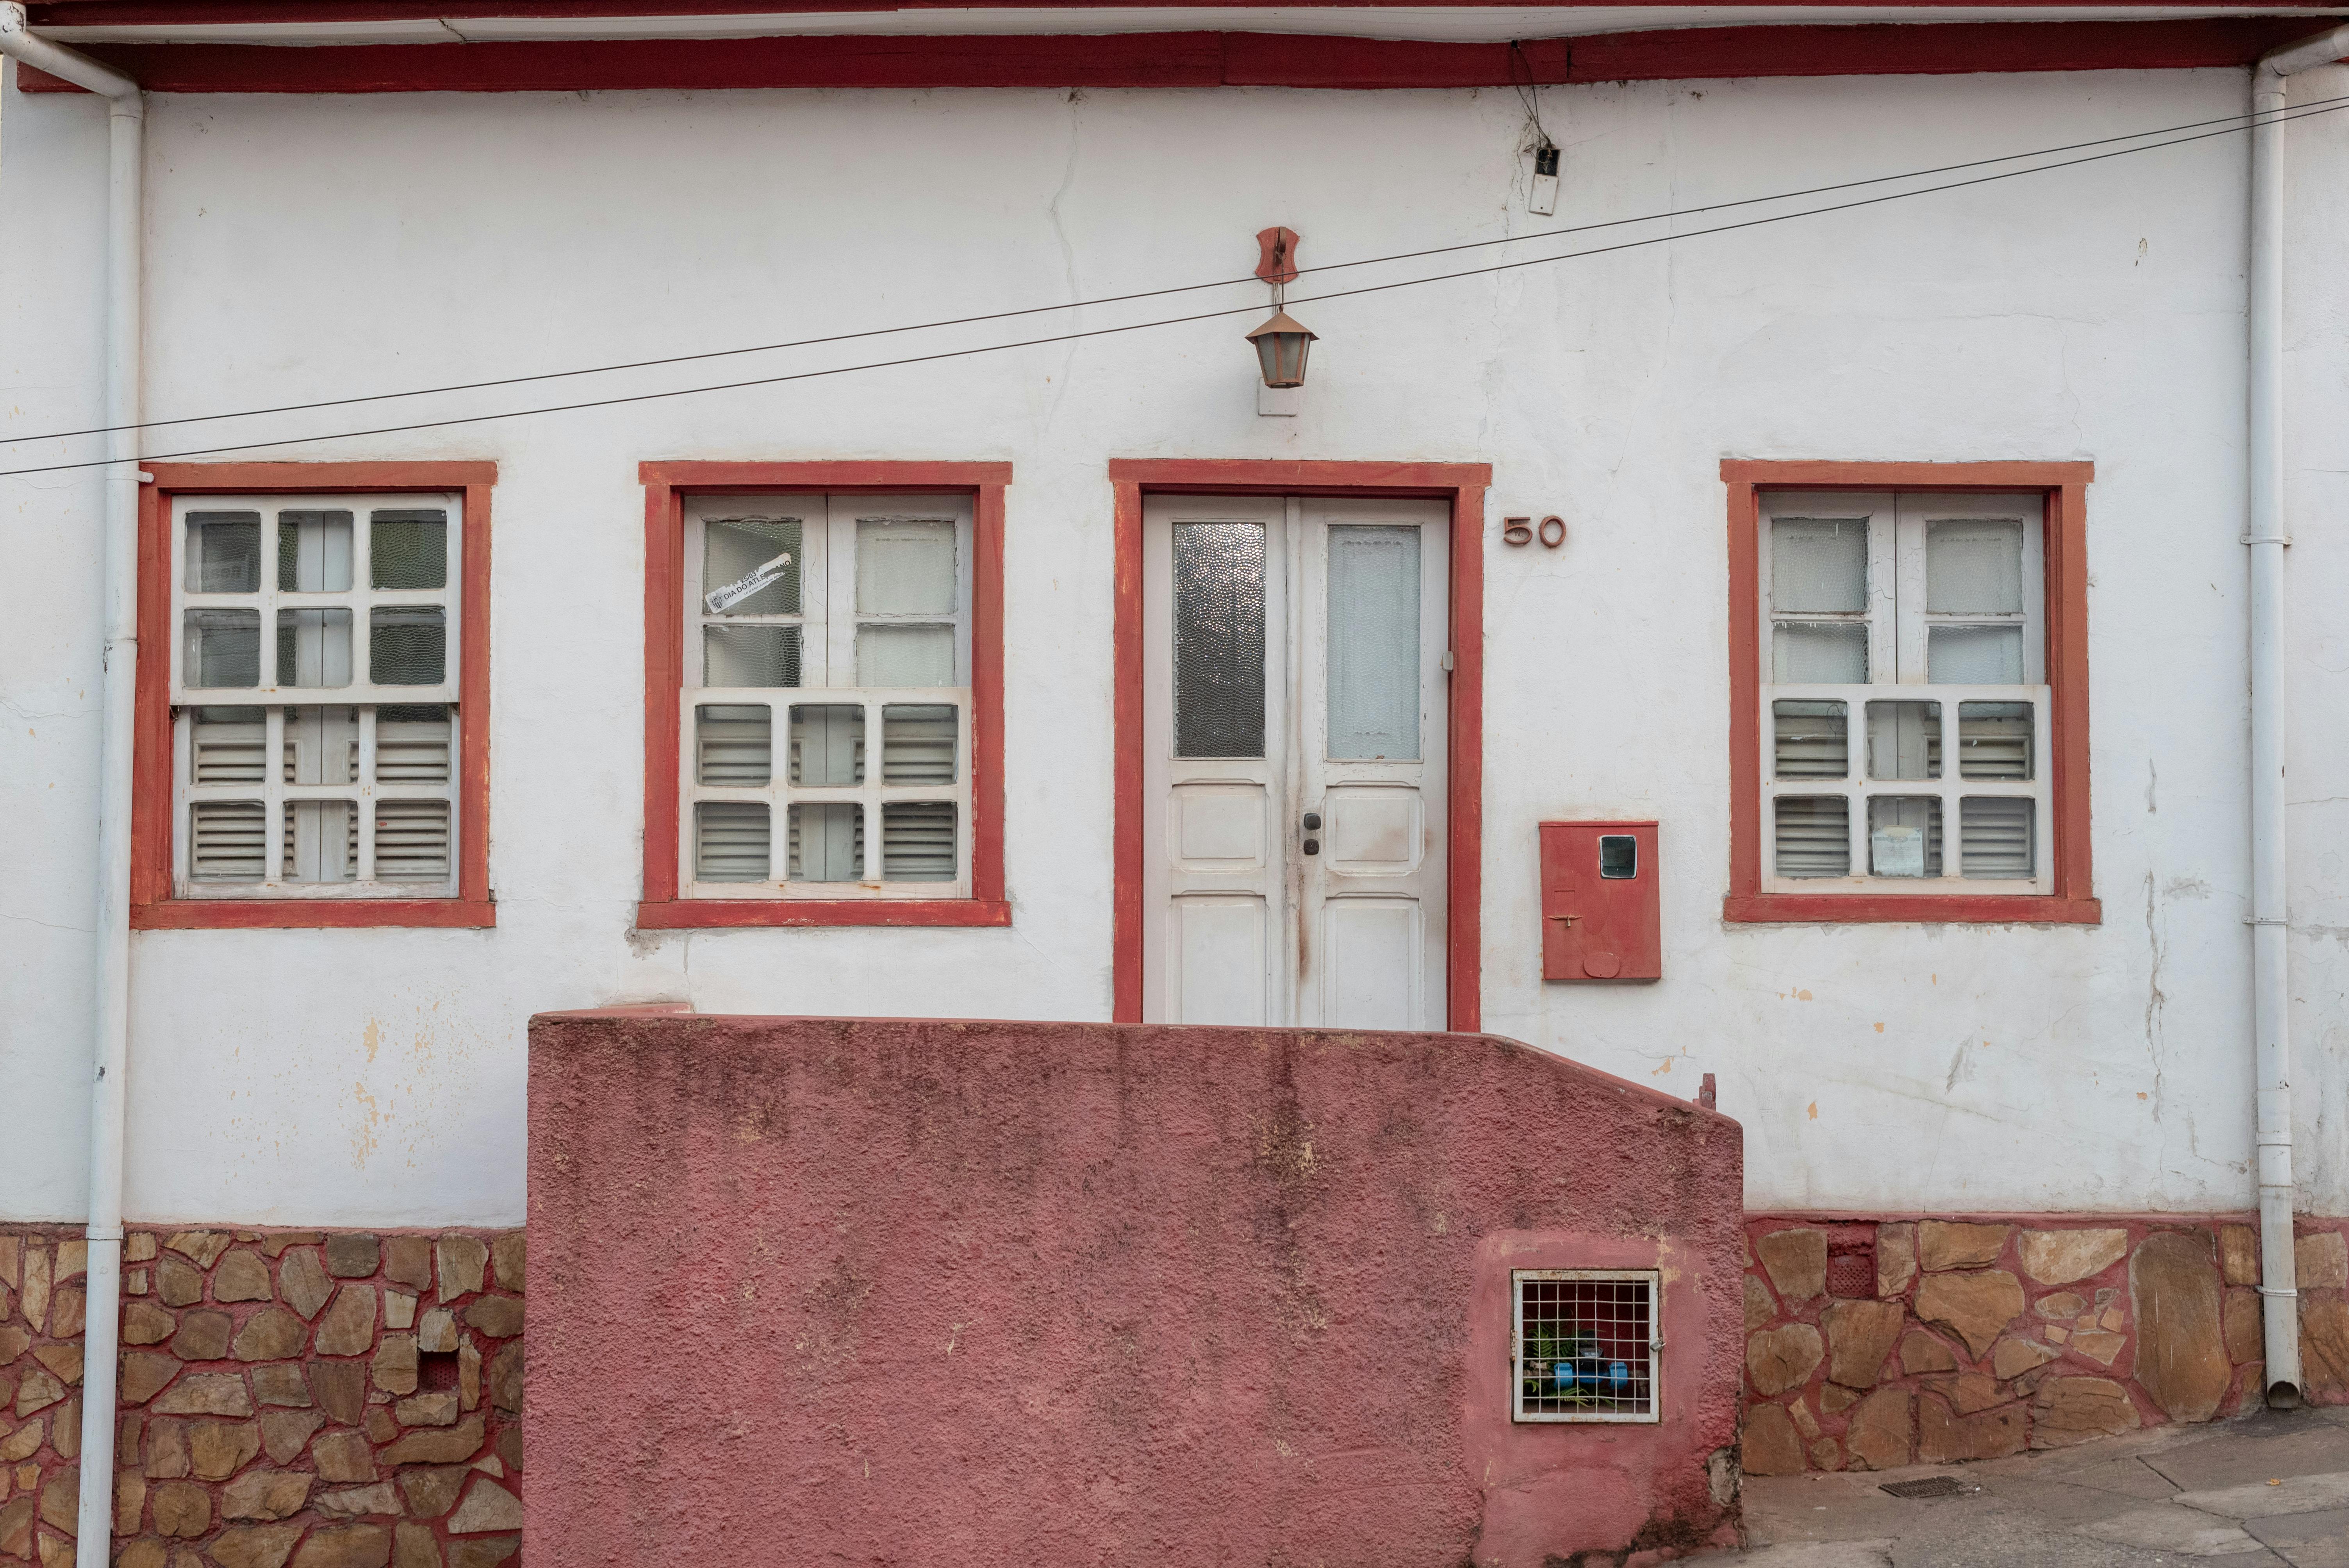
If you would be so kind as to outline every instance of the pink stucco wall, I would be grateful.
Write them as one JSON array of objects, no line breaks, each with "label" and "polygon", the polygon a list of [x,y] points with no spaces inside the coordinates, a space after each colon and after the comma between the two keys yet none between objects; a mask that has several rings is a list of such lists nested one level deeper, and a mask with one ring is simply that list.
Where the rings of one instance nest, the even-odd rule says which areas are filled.
[{"label": "pink stucco wall", "polygon": [[[1494,1036],[574,1012],[531,1025],[529,1182],[533,1279],[525,1556],[563,1564],[954,1563],[958,1565],[1331,1563],[1539,1565],[1580,1552],[1684,1549],[1734,1534],[1720,1451],[1735,1443],[1741,1345],[1741,1130],[1730,1119]],[[1508,1418],[1508,1270],[1570,1266],[1661,1267],[1664,1287],[1663,1420],[1650,1426],[1516,1426]]]}]

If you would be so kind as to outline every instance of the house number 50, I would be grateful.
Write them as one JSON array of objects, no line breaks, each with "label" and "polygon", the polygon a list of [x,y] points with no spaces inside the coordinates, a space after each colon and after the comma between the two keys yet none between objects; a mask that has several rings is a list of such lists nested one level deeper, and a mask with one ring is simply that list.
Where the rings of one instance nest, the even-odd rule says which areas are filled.
[{"label": "house number 50", "polygon": [[1544,547],[1554,549],[1561,546],[1566,535],[1566,525],[1560,517],[1553,514],[1541,518],[1537,524],[1529,516],[1507,517],[1504,519],[1504,541],[1511,546],[1523,546],[1531,543],[1537,535]]}]

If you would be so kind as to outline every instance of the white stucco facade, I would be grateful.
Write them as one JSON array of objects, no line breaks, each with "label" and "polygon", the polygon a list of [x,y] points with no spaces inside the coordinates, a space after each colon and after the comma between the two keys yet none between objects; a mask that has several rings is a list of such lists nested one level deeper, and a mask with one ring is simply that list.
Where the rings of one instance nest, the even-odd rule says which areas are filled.
[{"label": "white stucco facade", "polygon": [[[2251,1205],[2243,561],[2245,141],[2239,136],[1744,232],[1293,308],[1321,336],[1301,418],[1259,418],[1241,317],[795,384],[330,442],[258,456],[495,460],[490,930],[160,930],[134,936],[127,1209],[133,1217],[307,1224],[516,1223],[523,1215],[524,1023],[534,1011],[662,1000],[712,1012],[1102,1018],[1111,1011],[1112,457],[1308,458],[1488,462],[1483,998],[1485,1027],[1688,1096],[1707,1071],[1744,1129],[1754,1207],[1901,1210],[2240,1210]],[[159,419],[787,339],[1245,275],[1260,227],[1295,227],[1307,265],[1502,236],[1526,228],[1517,99],[1506,92],[1225,90],[154,97],[149,109],[147,411]],[[1007,929],[640,931],[645,459],[1006,461]],[[1724,926],[1730,779],[1724,457],[1904,461],[2094,460],[2087,520],[2094,868],[2101,926]],[[16,590],[0,632],[0,1218],[72,1218],[82,1201],[95,846],[99,483],[88,471],[0,480],[0,535]],[[1715,81],[1545,90],[1543,116],[1568,152],[1558,222],[1588,223],[2238,114],[2239,70]],[[2332,520],[2349,482],[2349,118],[2323,116],[2289,130],[2294,1032],[2302,1207],[2349,1212],[2349,553]],[[98,423],[105,113],[98,99],[9,89],[0,174],[0,439]],[[1665,978],[1652,986],[1557,986],[1540,981],[1535,823],[1578,815],[1661,821]],[[388,405],[156,431],[154,452],[731,380],[1262,301],[1256,285],[1058,317]],[[1304,282],[1292,296],[1520,256],[1515,246]],[[1506,548],[1499,516],[1557,512],[1571,524],[1564,549]],[[6,448],[10,468],[94,454],[54,440]],[[2349,71],[2293,78],[2296,99],[2349,92]]]}]

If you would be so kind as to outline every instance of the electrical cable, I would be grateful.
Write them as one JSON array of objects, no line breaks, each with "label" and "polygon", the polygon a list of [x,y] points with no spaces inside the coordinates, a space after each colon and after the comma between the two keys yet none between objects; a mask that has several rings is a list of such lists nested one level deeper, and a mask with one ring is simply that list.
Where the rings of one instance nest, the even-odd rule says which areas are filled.
[{"label": "electrical cable", "polygon": [[[132,459],[100,459],[0,471],[1,478],[109,466],[118,462],[158,462],[459,426],[762,387],[1049,345],[1255,313],[1263,306],[1251,305],[1172,317],[878,361],[721,383],[390,426],[147,454]],[[1970,179],[1681,233],[1668,234],[1578,251],[1316,295],[1296,302],[1308,305],[1585,258],[1862,208],[2068,168],[2233,134],[2252,127],[2235,127]],[[2304,106],[2269,117],[2231,117],[2270,125],[2335,112],[2349,105],[2348,98]]]},{"label": "electrical cable", "polygon": [[[395,391],[143,421],[138,425],[95,427],[11,437],[0,445],[13,446],[132,430],[145,430],[439,395],[805,348],[1117,304],[1257,282],[1252,275],[812,337]],[[2237,114],[2144,131],[1758,196],[1576,225],[1565,225],[1487,239],[1299,268],[1302,276],[1651,223],[1945,173],[2199,130],[2246,120],[2260,123],[2255,115]],[[2346,96],[2295,106],[2286,116],[2349,101]]]}]

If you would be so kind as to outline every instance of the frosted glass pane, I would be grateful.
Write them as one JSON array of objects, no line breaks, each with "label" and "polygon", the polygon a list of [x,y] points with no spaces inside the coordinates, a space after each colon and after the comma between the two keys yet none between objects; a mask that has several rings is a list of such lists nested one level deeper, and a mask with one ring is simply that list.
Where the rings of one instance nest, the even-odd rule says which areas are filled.
[{"label": "frosted glass pane", "polygon": [[857,684],[864,688],[916,687],[948,687],[956,684],[956,641],[954,627],[934,625],[864,625],[857,628],[855,649]]},{"label": "frosted glass pane", "polygon": [[2025,702],[1968,702],[1960,704],[1960,777],[1966,778],[2027,780],[2033,776],[2033,704]]},{"label": "frosted glass pane", "polygon": [[[789,553],[793,558],[776,578],[749,597],[730,607],[725,613],[735,616],[801,614],[801,570],[804,561],[802,520],[795,517],[748,517],[708,521],[704,525],[704,555],[702,587],[705,595],[750,575],[779,555]],[[758,684],[798,684],[795,677],[790,681]]]},{"label": "frosted glass pane", "polygon": [[1846,777],[1848,770],[1847,711],[1845,703],[1781,701],[1774,703],[1774,776],[1780,778],[1801,777]]},{"label": "frosted glass pane", "polygon": [[771,710],[763,704],[699,705],[695,709],[696,780],[702,784],[756,787],[768,784],[771,777]]},{"label": "frosted glass pane", "polygon": [[1797,613],[1841,613],[1864,611],[1867,607],[1869,524],[1866,518],[1830,519],[1779,517],[1771,520],[1771,600],[1775,611]]},{"label": "frosted glass pane", "polygon": [[190,513],[187,516],[185,587],[192,592],[257,592],[261,585],[261,517],[256,512]]},{"label": "frosted glass pane", "polygon": [[1869,874],[1880,877],[1925,877],[1941,875],[1940,813],[1939,797],[1876,797],[1868,801]]},{"label": "frosted glass pane", "polygon": [[801,628],[797,626],[740,626],[709,625],[704,627],[705,687],[798,687],[801,683]]},{"label": "frosted glass pane", "polygon": [[1862,624],[1780,622],[1773,628],[1773,679],[1775,683],[1863,684],[1868,680],[1868,628]]},{"label": "frosted glass pane", "polygon": [[957,810],[951,802],[887,802],[882,805],[883,838],[883,878],[887,881],[949,882],[955,879],[957,853]]},{"label": "frosted glass pane", "polygon": [[1949,684],[2020,684],[2023,680],[2023,629],[2018,626],[1995,627],[1934,627],[1928,629],[1928,682]]},{"label": "frosted glass pane", "polygon": [[1775,859],[1776,874],[1783,877],[1843,877],[1849,874],[1848,802],[1839,796],[1778,796],[1775,802]]},{"label": "frosted glass pane", "polygon": [[892,784],[940,784],[952,783],[957,775],[957,710],[952,705],[888,705],[883,709],[884,747],[883,783]]},{"label": "frosted glass pane", "polygon": [[857,611],[871,614],[953,614],[957,599],[956,524],[950,520],[865,518],[857,521],[856,545]]},{"label": "frosted glass pane", "polygon": [[863,810],[859,805],[845,803],[801,803],[789,806],[789,880],[803,882],[853,882],[861,878],[863,852]]},{"label": "frosted glass pane", "polygon": [[276,684],[282,687],[340,688],[350,684],[352,612],[347,608],[280,609],[276,620]]},{"label": "frosted glass pane", "polygon": [[1869,777],[1909,781],[1940,777],[1940,703],[1920,701],[1872,701],[1867,704]]},{"label": "frosted glass pane", "polygon": [[695,805],[696,879],[715,882],[756,882],[768,880],[771,859],[771,813],[765,802],[703,801]]},{"label": "frosted glass pane", "polygon": [[1961,800],[1962,876],[1979,878],[2027,879],[2034,876],[2034,803],[2027,798],[1966,797]]},{"label": "frosted glass pane", "polygon": [[2022,569],[2023,524],[2019,519],[1957,519],[1931,521],[1927,524],[1927,607],[1931,613],[2007,614],[2023,610]]},{"label": "frosted glass pane", "polygon": [[191,609],[184,613],[183,678],[185,684],[197,688],[253,687],[259,686],[260,618],[258,610]]},{"label": "frosted glass pane", "polygon": [[281,592],[347,592],[352,586],[353,514],[348,511],[286,510],[277,513],[278,541],[277,586]]},{"label": "frosted glass pane", "polygon": [[376,510],[369,516],[369,575],[372,587],[378,589],[410,590],[436,589],[447,586],[448,531],[446,512],[439,509]]},{"label": "frosted glass pane", "polygon": [[446,612],[436,607],[378,607],[370,615],[370,667],[372,682],[380,685],[435,685],[444,680],[446,646]]},{"label": "frosted glass pane", "polygon": [[1342,525],[1329,529],[1328,597],[1327,755],[1332,759],[1416,759],[1420,753],[1421,531],[1415,527]]},{"label": "frosted glass pane", "polygon": [[1185,523],[1172,528],[1174,754],[1185,757],[1260,757],[1264,754],[1266,695],[1265,530],[1255,523]]},{"label": "frosted glass pane", "polygon": [[853,785],[864,783],[864,709],[855,703],[795,706],[792,709],[790,780],[793,784],[820,787]]}]

